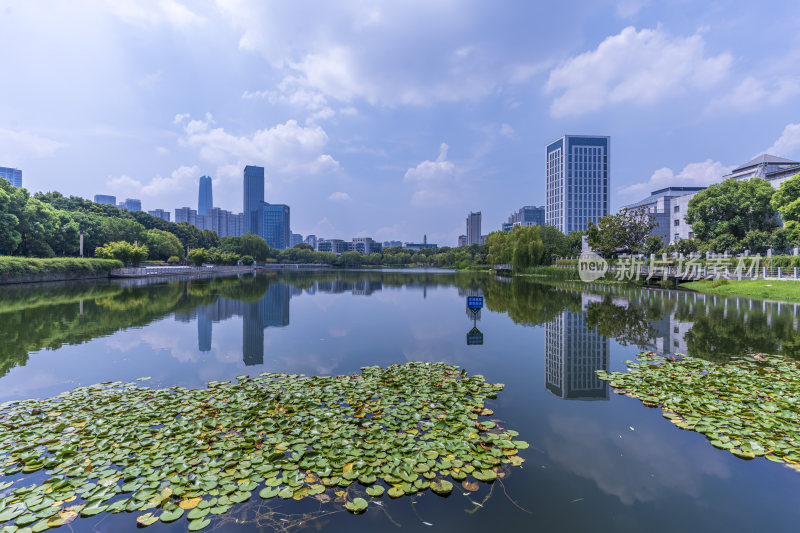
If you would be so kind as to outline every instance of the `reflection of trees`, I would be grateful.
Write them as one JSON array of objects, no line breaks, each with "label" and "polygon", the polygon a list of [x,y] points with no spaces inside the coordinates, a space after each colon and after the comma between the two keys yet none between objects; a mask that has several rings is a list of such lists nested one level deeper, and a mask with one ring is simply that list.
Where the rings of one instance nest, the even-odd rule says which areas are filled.
[{"label": "reflection of trees", "polygon": [[610,296],[606,296],[601,302],[591,302],[586,309],[586,324],[589,329],[597,328],[598,332],[605,337],[614,337],[619,344],[628,345],[644,346],[650,341],[656,332],[650,321],[660,318],[648,312],[648,309],[632,305],[625,306],[615,305]]},{"label": "reflection of trees", "polygon": [[141,287],[125,288],[109,283],[66,284],[55,286],[27,286],[25,292],[16,288],[4,289],[1,297],[0,314],[0,376],[5,375],[12,367],[26,365],[29,353],[43,349],[57,349],[64,345],[78,344],[131,327],[141,327],[172,313],[190,311],[201,305],[213,303],[221,296],[242,301],[257,301],[263,298],[276,276],[218,278],[150,284]]},{"label": "reflection of trees", "polygon": [[507,312],[510,318],[516,323],[534,325],[551,321],[566,309],[574,311],[581,311],[581,293],[577,291],[571,291],[531,282],[521,278],[513,278],[511,283],[498,282],[491,278],[486,278],[481,285],[484,293],[487,309],[498,312]]}]

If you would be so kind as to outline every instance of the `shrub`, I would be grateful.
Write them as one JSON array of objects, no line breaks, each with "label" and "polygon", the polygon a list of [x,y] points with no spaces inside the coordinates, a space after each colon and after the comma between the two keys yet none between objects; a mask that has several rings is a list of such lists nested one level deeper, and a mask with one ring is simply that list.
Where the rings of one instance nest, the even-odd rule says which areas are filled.
[{"label": "shrub", "polygon": [[715,280],[710,283],[710,288],[714,288],[729,284],[729,280],[724,278],[720,278],[720,279]]},{"label": "shrub", "polygon": [[126,241],[118,241],[108,243],[95,249],[95,253],[96,257],[106,259],[115,259],[120,261],[124,264],[131,264],[136,267],[145,259],[148,257],[149,251],[146,245],[132,244]]},{"label": "shrub", "polygon": [[254,263],[254,259],[251,255],[245,255],[240,258],[241,265],[242,264],[248,266],[253,264]]},{"label": "shrub", "polygon": [[198,266],[202,266],[210,256],[207,250],[203,248],[195,248],[190,251],[187,257],[194,265]]},{"label": "shrub", "polygon": [[4,279],[60,273],[89,274],[103,273],[124,266],[118,260],[98,259],[70,258],[47,258],[49,259],[0,256],[0,279]]},{"label": "shrub", "polygon": [[167,263],[170,264],[177,264],[181,261],[180,260],[177,256],[171,256],[167,259]]}]

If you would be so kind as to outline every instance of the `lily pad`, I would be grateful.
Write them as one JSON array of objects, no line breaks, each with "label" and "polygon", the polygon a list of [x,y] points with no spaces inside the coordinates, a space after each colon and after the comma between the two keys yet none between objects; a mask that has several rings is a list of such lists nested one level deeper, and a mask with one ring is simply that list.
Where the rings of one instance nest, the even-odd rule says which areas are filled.
[{"label": "lily pad", "polygon": [[355,498],[354,500],[346,502],[345,506],[347,510],[355,514],[363,513],[368,507],[368,502],[362,498]]}]

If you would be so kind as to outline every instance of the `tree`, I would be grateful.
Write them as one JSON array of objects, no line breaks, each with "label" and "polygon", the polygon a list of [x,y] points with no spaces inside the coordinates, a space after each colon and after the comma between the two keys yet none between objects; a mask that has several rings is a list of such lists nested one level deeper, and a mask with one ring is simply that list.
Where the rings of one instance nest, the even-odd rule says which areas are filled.
[{"label": "tree", "polygon": [[298,243],[292,248],[299,249],[312,250],[313,252],[313,247],[310,245],[306,243]]},{"label": "tree", "polygon": [[245,255],[240,258],[241,265],[249,266],[254,263],[254,258],[249,255]]},{"label": "tree", "polygon": [[203,248],[194,248],[187,254],[187,258],[196,266],[201,266],[205,263],[209,256],[209,254],[207,250]]},{"label": "tree", "polygon": [[101,247],[95,248],[95,256],[99,258],[111,259],[115,259],[120,261],[126,265],[130,264],[136,268],[142,261],[148,257],[149,251],[146,245],[140,245],[134,244],[124,241],[118,241],[109,243]]},{"label": "tree", "polygon": [[552,262],[557,257],[564,257],[570,255],[570,243],[566,235],[553,226],[548,225],[538,226],[538,228],[541,240],[543,244],[543,263],[548,264]]},{"label": "tree", "polygon": [[620,250],[630,253],[639,253],[644,247],[646,239],[657,223],[647,211],[645,206],[634,209],[623,208],[617,215],[610,214],[600,218],[597,223],[590,222],[587,229],[588,242],[591,247],[607,257]]},{"label": "tree", "polygon": [[663,241],[661,237],[656,235],[649,235],[645,240],[643,247],[643,251],[646,255],[657,254],[661,252],[665,247]]},{"label": "tree", "polygon": [[[701,241],[710,241],[728,234],[738,244],[750,230],[772,232],[778,225],[775,208],[771,203],[773,195],[773,188],[765,179],[757,178],[741,181],[731,178],[699,192],[690,200],[685,219],[691,225],[695,237]],[[730,239],[716,242],[731,243]]]},{"label": "tree", "polygon": [[251,255],[256,261],[263,262],[271,255],[271,250],[264,239],[251,233],[237,237],[226,237],[220,240],[219,246],[221,250],[227,251],[241,255]]},{"label": "tree", "polygon": [[772,207],[779,212],[784,223],[784,227],[790,236],[789,238],[796,241],[800,240],[800,172],[782,183],[778,190],[775,191],[770,203]]},{"label": "tree", "polygon": [[177,256],[179,259],[184,257],[184,249],[179,239],[174,234],[158,229],[148,229],[143,234],[143,239],[149,250],[151,259],[167,259],[172,256]]}]

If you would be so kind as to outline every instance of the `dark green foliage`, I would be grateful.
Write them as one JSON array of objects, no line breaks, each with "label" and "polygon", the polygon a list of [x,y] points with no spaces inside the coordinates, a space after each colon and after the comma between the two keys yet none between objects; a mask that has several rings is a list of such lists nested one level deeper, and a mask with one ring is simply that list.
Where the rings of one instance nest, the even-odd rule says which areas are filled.
[{"label": "dark green foliage", "polygon": [[64,258],[57,258],[47,259],[0,256],[0,279],[4,279],[51,274],[71,273],[78,274],[91,274],[104,273],[114,269],[122,267],[122,263],[116,260],[98,259]]}]

